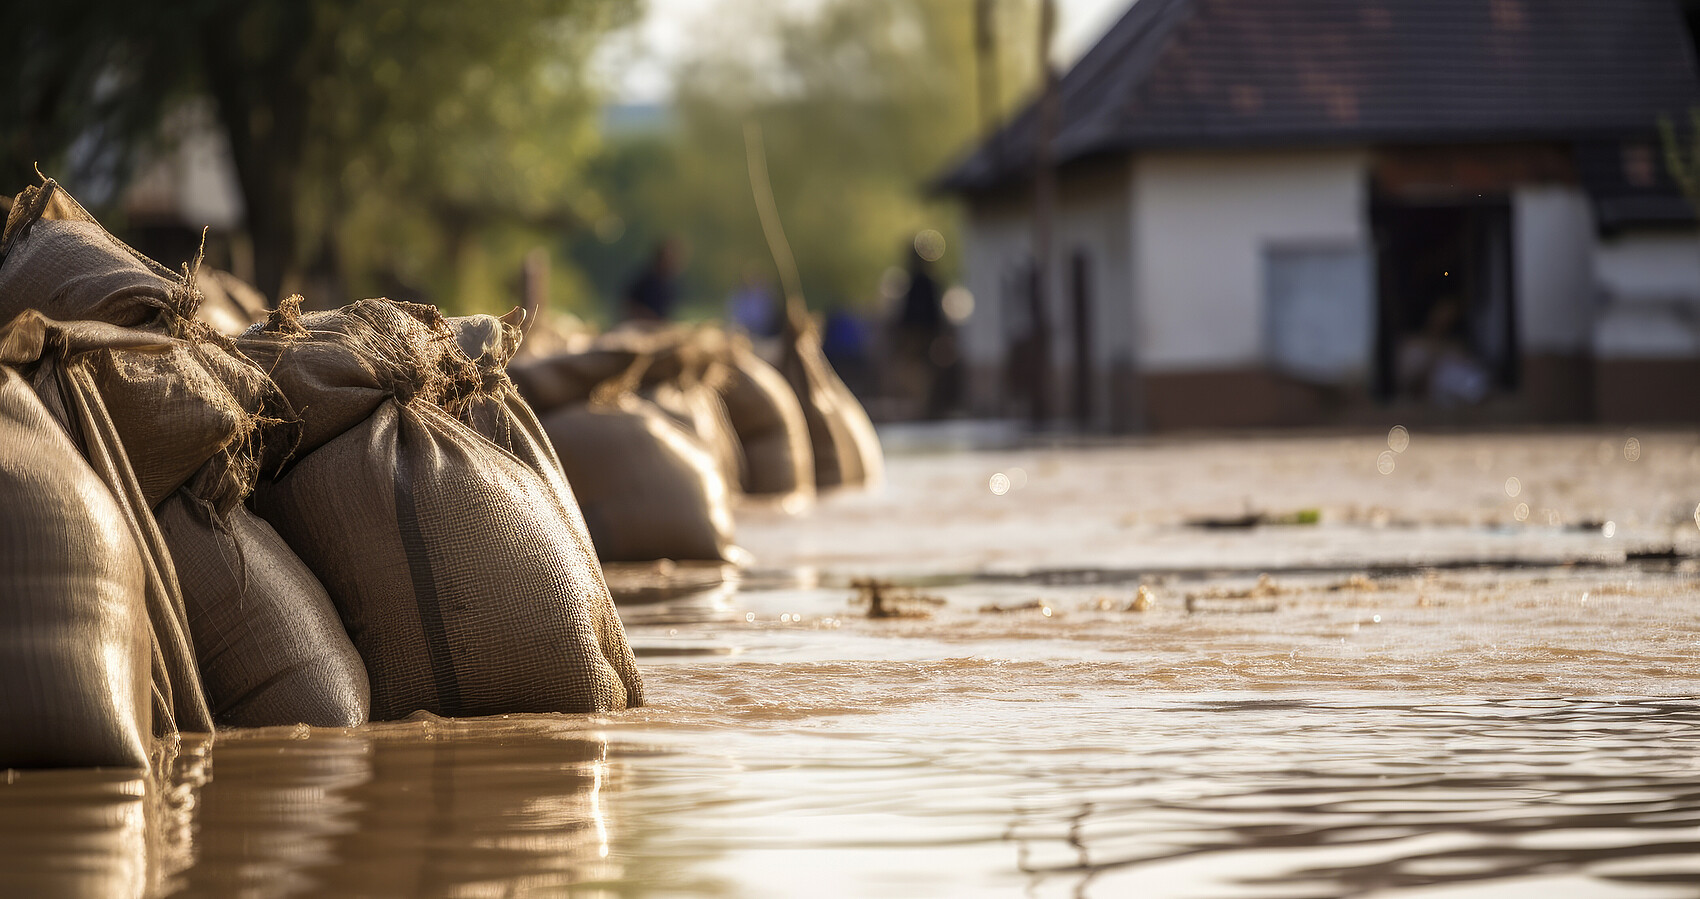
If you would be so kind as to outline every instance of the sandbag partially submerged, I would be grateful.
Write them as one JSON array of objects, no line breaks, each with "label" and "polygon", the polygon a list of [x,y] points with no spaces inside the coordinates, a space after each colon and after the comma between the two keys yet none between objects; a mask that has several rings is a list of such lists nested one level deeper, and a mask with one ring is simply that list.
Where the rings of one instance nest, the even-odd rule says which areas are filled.
[{"label": "sandbag partially submerged", "polygon": [[255,727],[298,723],[326,727],[351,727],[367,722],[370,693],[366,670],[323,586],[271,527],[239,503],[222,512],[187,487],[172,494],[154,512],[174,559],[200,669],[213,716],[220,725]]},{"label": "sandbag partially submerged", "polygon": [[[0,375],[4,375],[5,434],[0,436],[0,503],[9,514],[0,534],[0,596],[4,596],[0,686],[0,765],[147,765],[147,736],[212,729],[188,634],[186,617],[170,557],[98,387],[96,371],[116,357],[174,351],[182,344],[158,335],[91,322],[57,323],[28,310],[0,329]],[[141,705],[151,703],[151,721]]]},{"label": "sandbag partially submerged", "polygon": [[729,374],[718,390],[745,460],[742,487],[746,494],[773,497],[793,503],[807,503],[815,494],[815,468],[808,424],[798,399],[783,375],[756,355],[745,342],[729,348]]},{"label": "sandbag partially submerged", "polygon": [[276,479],[262,478],[255,506],[324,584],[368,669],[374,719],[400,718],[420,709],[443,715],[604,711],[642,704],[642,690],[636,666],[585,532],[569,509],[571,493],[555,489],[538,471],[470,429],[449,412],[484,382],[433,307],[366,299],[334,312],[303,315],[288,301],[263,327],[252,329],[238,345],[271,373],[303,418],[304,433],[295,463]]},{"label": "sandbag partially submerged", "polygon": [[692,560],[731,560],[733,527],[725,485],[712,454],[689,432],[653,404],[625,391],[612,397],[546,414],[541,420],[582,507],[597,552],[603,561]]},{"label": "sandbag partially submerged", "polygon": [[141,554],[118,503],[17,371],[0,365],[0,507],[0,617],[0,767],[115,766],[146,767],[152,732],[150,670],[152,642],[144,599],[145,574]]},{"label": "sandbag partially submerged", "polygon": [[16,296],[74,317],[99,319],[181,339],[159,342],[147,352],[91,352],[83,362],[148,507],[156,509],[211,708],[221,723],[252,726],[302,723],[344,726],[364,722],[367,701],[364,670],[321,587],[274,533],[241,507],[263,462],[275,467],[294,445],[294,417],[276,386],[223,336],[192,316],[230,312],[228,326],[245,327],[264,301],[257,292],[225,273],[197,267],[176,276],[109,235],[57,184],[49,180],[23,194],[7,225],[0,284],[16,288]]},{"label": "sandbag partially submerged", "polygon": [[883,455],[876,432],[865,410],[832,368],[823,351],[816,326],[799,304],[789,306],[780,369],[798,397],[808,425],[815,466],[815,481],[817,488],[875,486],[883,481]]}]

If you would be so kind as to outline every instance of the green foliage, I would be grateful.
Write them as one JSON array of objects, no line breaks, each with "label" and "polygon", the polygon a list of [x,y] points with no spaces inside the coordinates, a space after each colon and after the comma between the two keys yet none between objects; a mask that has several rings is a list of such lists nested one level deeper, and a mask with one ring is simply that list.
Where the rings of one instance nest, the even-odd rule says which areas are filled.
[{"label": "green foliage", "polygon": [[[972,3],[961,0],[826,0],[803,14],[786,15],[781,4],[724,0],[717,25],[700,35],[701,53],[684,65],[677,82],[676,122],[670,136],[611,144],[597,171],[621,170],[621,178],[606,185],[613,210],[626,222],[625,235],[612,243],[582,239],[573,249],[599,291],[611,298],[622,282],[598,261],[613,258],[635,265],[660,233],[681,234],[693,249],[685,283],[688,313],[718,314],[721,297],[754,270],[773,280],[773,267],[752,200],[745,161],[744,124],[754,119],[763,130],[775,197],[811,304],[877,307],[880,272],[903,262],[907,242],[923,227],[941,230],[954,251],[958,216],[954,204],[925,194],[925,183],[979,135]],[[1025,4],[1001,3],[1001,84],[1032,85],[1035,71]],[[1000,106],[1010,108],[1023,92],[1006,88]],[[954,266],[955,253],[946,253],[945,270]]]},{"label": "green foliage", "polygon": [[0,122],[0,175],[21,186],[33,161],[60,173],[75,192],[81,177],[124,181],[130,164],[158,140],[161,117],[182,97],[211,96],[231,144],[247,210],[262,290],[297,289],[308,272],[358,295],[406,288],[458,310],[505,308],[513,302],[512,278],[525,251],[580,223],[599,200],[583,179],[583,164],[597,150],[593,96],[583,67],[597,38],[632,15],[635,0],[484,0],[478,3],[370,0],[191,0],[175,5],[170,13],[112,0],[11,5],[0,22],[15,45],[0,61],[0,94],[13,113]]}]

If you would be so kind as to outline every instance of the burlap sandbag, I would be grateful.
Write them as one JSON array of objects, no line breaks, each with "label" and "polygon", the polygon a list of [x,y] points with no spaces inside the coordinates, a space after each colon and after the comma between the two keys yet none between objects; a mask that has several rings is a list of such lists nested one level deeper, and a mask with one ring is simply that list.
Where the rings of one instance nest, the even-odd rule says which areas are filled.
[{"label": "burlap sandbag", "polygon": [[[56,759],[52,742],[32,764],[146,764],[145,748],[138,757],[134,740],[99,737],[136,732],[170,735],[178,730],[210,731],[212,724],[198,675],[179,588],[169,555],[97,386],[96,361],[115,354],[170,353],[181,344],[156,335],[89,322],[56,323],[30,310],[0,329],[0,366],[6,366],[9,409],[30,427],[15,426],[0,445],[12,475],[5,508],[48,510],[40,523],[13,516],[0,550],[9,555],[0,576],[13,582],[0,595],[37,597],[32,604],[13,603],[5,611],[22,616],[13,632],[16,647],[34,646],[34,656],[6,654],[17,670],[0,679],[0,690],[19,691],[0,704],[8,717],[35,714],[64,722],[70,736],[86,733],[95,754],[121,760],[92,762],[72,748]],[[92,520],[67,511],[52,513],[41,476],[21,473],[38,464],[63,474],[63,498],[77,497]],[[55,733],[21,724],[1,727],[14,750]],[[104,652],[97,669],[79,678],[56,666],[83,653]],[[133,694],[139,690],[152,698],[151,728],[134,725]],[[90,699],[57,707],[62,692],[91,694],[95,687],[77,685],[81,680],[111,694],[104,706]],[[143,646],[148,672],[146,685],[135,683],[130,653]],[[110,572],[72,577],[70,566],[103,564],[110,562]],[[35,408],[57,427],[60,438],[44,437]],[[25,378],[39,405],[32,407],[17,397]],[[84,464],[72,465],[63,451],[68,444]],[[28,574],[33,566],[46,566],[38,579]],[[103,500],[91,485],[104,487]]]},{"label": "burlap sandbag", "polygon": [[729,560],[734,529],[726,488],[712,454],[688,431],[652,403],[622,390],[611,396],[546,414],[542,421],[581,506],[598,554],[604,561],[687,560]]},{"label": "burlap sandbag", "polygon": [[8,322],[25,309],[36,309],[51,319],[101,321],[124,326],[149,326],[156,323],[163,312],[192,316],[197,300],[186,278],[180,277],[122,243],[103,229],[79,203],[49,178],[23,192],[16,198],[0,238],[0,322]]},{"label": "burlap sandbag", "polygon": [[747,494],[772,497],[792,503],[806,502],[814,497],[815,471],[809,428],[800,403],[782,373],[755,355],[746,341],[732,346],[728,352],[729,374],[720,387],[720,396],[744,457],[743,488]]},{"label": "burlap sandbag", "polygon": [[0,767],[147,766],[151,734],[151,637],[143,598],[145,581],[142,557],[117,502],[19,373],[0,365],[0,507],[0,622]]},{"label": "burlap sandbag", "polygon": [[883,481],[883,454],[875,430],[863,407],[833,370],[822,349],[817,328],[807,314],[795,304],[788,310],[787,325],[779,368],[789,382],[802,407],[809,430],[815,466],[816,488],[875,486]]},{"label": "burlap sandbag", "polygon": [[370,691],[365,667],[323,586],[269,525],[239,503],[222,512],[187,486],[171,495],[154,512],[176,564],[200,671],[214,719],[221,725],[244,727],[297,724],[327,727],[354,727],[367,721]]},{"label": "burlap sandbag", "polygon": [[593,389],[598,385],[623,373],[642,352],[629,349],[593,348],[582,352],[566,353],[533,360],[509,368],[507,372],[523,397],[540,416],[559,408],[587,402]]},{"label": "burlap sandbag", "polygon": [[400,718],[420,709],[443,715],[603,711],[642,704],[638,672],[588,538],[566,507],[571,495],[555,489],[533,468],[465,426],[449,412],[481,386],[482,378],[434,308],[369,299],[333,312],[303,316],[289,303],[239,344],[274,377],[304,419],[303,449],[285,474],[261,481],[255,507],[325,585],[369,671],[373,719]]}]

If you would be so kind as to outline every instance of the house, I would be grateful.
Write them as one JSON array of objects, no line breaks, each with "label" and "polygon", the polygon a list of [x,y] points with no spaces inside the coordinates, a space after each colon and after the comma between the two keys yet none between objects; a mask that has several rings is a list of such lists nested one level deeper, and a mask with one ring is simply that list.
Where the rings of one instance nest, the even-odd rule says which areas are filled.
[{"label": "house", "polygon": [[934,184],[966,201],[965,282],[978,301],[959,335],[973,406],[981,413],[1019,414],[1039,386],[1054,414],[1100,429],[1161,429],[1387,421],[1502,422],[1700,420],[1700,231],[1667,170],[1656,124],[1665,115],[1685,125],[1700,96],[1691,36],[1676,0],[1139,0],[1060,81],[1049,145],[1057,189],[1049,265],[1035,268],[1035,160],[1041,132],[1038,101],[995,132]]}]

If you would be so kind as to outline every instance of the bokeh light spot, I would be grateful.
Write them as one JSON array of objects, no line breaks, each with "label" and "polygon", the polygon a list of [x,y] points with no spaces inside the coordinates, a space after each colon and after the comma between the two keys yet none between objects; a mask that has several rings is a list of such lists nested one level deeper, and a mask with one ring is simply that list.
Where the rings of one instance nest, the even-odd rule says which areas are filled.
[{"label": "bokeh light spot", "polygon": [[914,249],[921,258],[929,262],[934,262],[942,257],[946,248],[946,243],[944,237],[938,230],[926,229],[917,233],[914,239]]},{"label": "bokeh light spot", "polygon": [[1389,449],[1395,453],[1402,453],[1408,448],[1410,440],[1409,430],[1404,425],[1395,425],[1389,432],[1387,440]]}]

